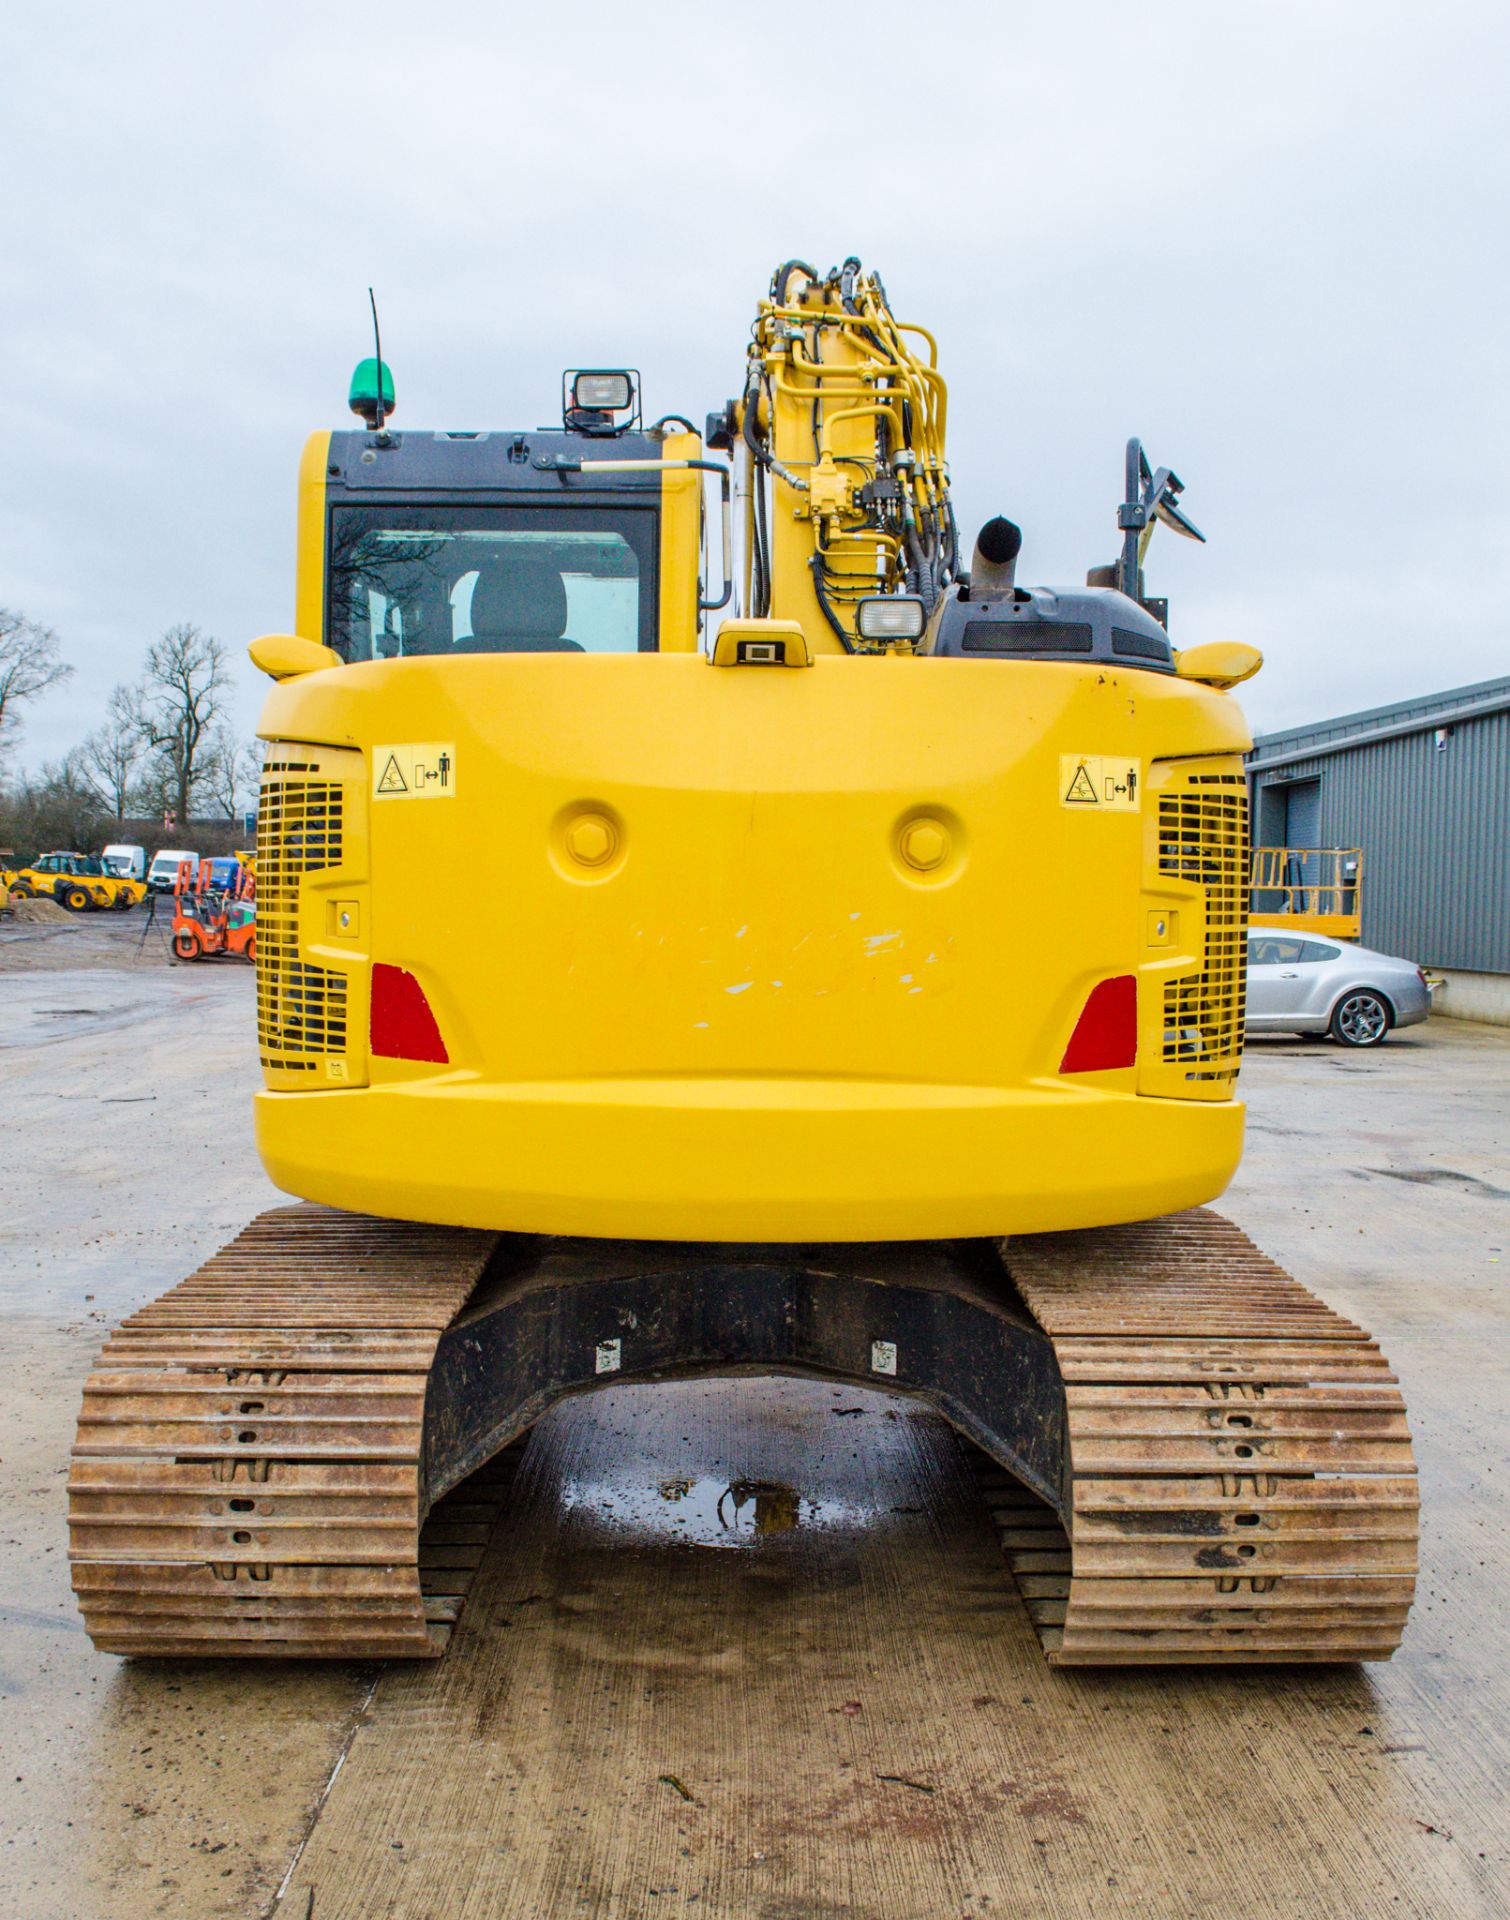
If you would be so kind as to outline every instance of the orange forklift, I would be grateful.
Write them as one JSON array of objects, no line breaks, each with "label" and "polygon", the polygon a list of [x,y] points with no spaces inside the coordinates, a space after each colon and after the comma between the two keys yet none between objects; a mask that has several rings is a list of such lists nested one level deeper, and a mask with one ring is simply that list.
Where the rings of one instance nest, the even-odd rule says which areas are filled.
[{"label": "orange forklift", "polygon": [[175,880],[171,949],[175,959],[186,961],[226,955],[256,962],[255,873],[251,862],[238,858],[232,861],[209,859],[180,861]]}]

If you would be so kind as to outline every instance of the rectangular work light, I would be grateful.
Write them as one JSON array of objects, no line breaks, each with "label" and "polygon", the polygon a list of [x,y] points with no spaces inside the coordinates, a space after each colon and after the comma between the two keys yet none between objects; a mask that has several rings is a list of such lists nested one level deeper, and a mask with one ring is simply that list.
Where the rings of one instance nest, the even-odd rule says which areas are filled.
[{"label": "rectangular work light", "polygon": [[922,637],[926,624],[926,610],[922,600],[914,597],[876,596],[860,600],[857,609],[857,632],[862,639],[869,641],[915,641]]},{"label": "rectangular work light", "polygon": [[578,372],[573,383],[573,406],[578,409],[611,412],[630,407],[633,397],[633,382],[630,373],[622,371]]}]

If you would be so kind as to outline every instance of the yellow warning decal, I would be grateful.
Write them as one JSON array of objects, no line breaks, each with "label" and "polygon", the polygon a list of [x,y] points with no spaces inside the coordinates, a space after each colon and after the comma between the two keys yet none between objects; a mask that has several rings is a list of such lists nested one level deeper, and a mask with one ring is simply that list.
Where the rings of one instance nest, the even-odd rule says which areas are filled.
[{"label": "yellow warning decal", "polygon": [[1141,807],[1141,784],[1140,762],[1122,757],[1063,753],[1059,758],[1058,792],[1062,806],[1093,811],[1139,811]]},{"label": "yellow warning decal", "polygon": [[421,742],[383,745],[374,748],[372,758],[374,799],[408,799],[450,797],[456,792],[456,751],[454,742]]}]

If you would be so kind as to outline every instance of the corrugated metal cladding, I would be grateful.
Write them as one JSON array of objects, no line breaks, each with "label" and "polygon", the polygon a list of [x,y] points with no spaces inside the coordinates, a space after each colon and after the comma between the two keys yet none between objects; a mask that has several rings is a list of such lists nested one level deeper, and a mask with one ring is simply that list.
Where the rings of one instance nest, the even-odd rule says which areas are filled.
[{"label": "corrugated metal cladding", "polygon": [[1284,843],[1284,788],[1308,779],[1320,782],[1319,844],[1360,848],[1363,854],[1362,943],[1441,968],[1510,973],[1510,679],[1501,679],[1257,739],[1250,757],[1255,845]]}]

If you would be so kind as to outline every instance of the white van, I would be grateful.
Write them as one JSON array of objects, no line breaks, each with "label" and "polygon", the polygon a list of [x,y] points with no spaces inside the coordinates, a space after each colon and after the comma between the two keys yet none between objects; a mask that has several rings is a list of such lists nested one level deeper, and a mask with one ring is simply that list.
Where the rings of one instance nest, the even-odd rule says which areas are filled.
[{"label": "white van", "polygon": [[196,852],[163,849],[154,855],[146,877],[148,891],[165,893],[174,891],[180,864],[187,861],[191,863],[197,873],[200,857]]},{"label": "white van", "polygon": [[146,879],[147,867],[146,849],[138,845],[117,844],[105,846],[101,858],[105,872],[119,878],[126,878],[139,881]]}]

